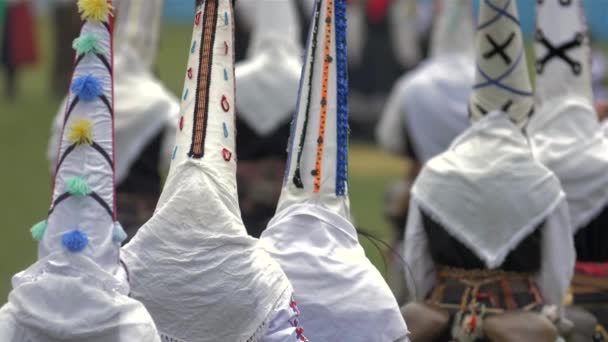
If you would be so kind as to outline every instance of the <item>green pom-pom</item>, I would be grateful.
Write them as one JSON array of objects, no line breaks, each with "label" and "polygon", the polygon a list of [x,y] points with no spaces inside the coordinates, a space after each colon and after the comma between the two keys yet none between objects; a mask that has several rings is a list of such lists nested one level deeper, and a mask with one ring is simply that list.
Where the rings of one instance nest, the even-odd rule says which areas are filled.
[{"label": "green pom-pom", "polygon": [[46,220],[45,220],[35,224],[30,230],[32,236],[34,240],[39,241],[41,241],[45,233],[48,224]]},{"label": "green pom-pom", "polygon": [[99,38],[94,34],[90,33],[86,33],[75,39],[72,46],[78,55],[94,53],[101,53],[103,52],[99,44]]},{"label": "green pom-pom", "polygon": [[92,192],[87,182],[84,178],[75,176],[68,179],[67,182],[67,190],[71,195],[79,197],[83,197],[87,196]]}]

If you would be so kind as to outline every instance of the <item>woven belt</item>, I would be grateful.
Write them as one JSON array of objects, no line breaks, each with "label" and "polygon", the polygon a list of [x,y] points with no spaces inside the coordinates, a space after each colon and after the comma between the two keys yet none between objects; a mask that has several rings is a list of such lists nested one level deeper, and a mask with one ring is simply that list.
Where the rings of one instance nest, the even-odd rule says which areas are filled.
[{"label": "woven belt", "polygon": [[444,267],[440,267],[437,276],[437,283],[429,299],[430,303],[452,312],[463,312],[475,307],[483,307],[486,314],[498,314],[510,310],[534,311],[540,309],[543,303],[543,299],[535,283],[531,274],[506,272],[497,270],[467,270]]}]

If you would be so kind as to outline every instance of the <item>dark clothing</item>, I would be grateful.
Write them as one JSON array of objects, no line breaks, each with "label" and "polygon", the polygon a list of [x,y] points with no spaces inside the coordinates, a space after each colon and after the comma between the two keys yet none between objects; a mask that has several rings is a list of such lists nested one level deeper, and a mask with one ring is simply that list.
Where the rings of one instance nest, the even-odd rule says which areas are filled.
[{"label": "dark clothing", "polygon": [[290,123],[289,119],[267,136],[261,136],[256,133],[242,120],[237,117],[236,124],[238,133],[237,138],[237,154],[239,161],[237,168],[237,179],[240,205],[242,218],[249,234],[255,237],[259,237],[269,221],[274,215],[280,194],[283,181],[285,165],[287,157],[287,143],[290,132]]},{"label": "dark clothing", "polygon": [[127,233],[128,239],[123,243],[126,243],[136,234],[137,230],[151,218],[155,209],[157,202],[161,192],[161,177],[159,169],[161,146],[164,134],[161,130],[146,146],[130,169],[126,179],[117,185],[117,208],[118,218]]},{"label": "dark clothing", "polygon": [[586,226],[580,229],[575,236],[575,244],[577,255],[577,260],[584,262],[608,262],[608,206],[595,218]]},{"label": "dark clothing", "polygon": [[[486,269],[484,262],[460,242],[449,234],[440,224],[435,221],[428,215],[421,211],[423,223],[429,242],[429,246],[432,257],[436,264],[456,268],[468,270],[480,269]],[[536,228],[536,230],[525,239],[511,252],[500,267],[500,269],[507,272],[532,273],[540,271],[541,265],[541,253],[542,231],[543,223]]]}]

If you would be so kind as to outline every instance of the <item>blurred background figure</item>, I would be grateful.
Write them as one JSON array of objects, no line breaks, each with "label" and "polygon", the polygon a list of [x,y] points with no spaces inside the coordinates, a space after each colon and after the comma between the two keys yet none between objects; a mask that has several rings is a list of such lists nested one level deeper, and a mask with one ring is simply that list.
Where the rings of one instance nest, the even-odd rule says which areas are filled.
[{"label": "blurred background figure", "polygon": [[28,0],[0,0],[0,28],[1,32],[0,57],[0,64],[5,74],[5,80],[6,84],[5,95],[9,100],[13,101],[18,94],[19,87],[18,82],[18,73],[20,68],[36,63],[38,58],[34,20],[31,5]]},{"label": "blurred background figure", "polygon": [[[237,24],[235,28],[235,35],[238,39],[235,46],[236,52],[236,62],[246,59],[249,55],[249,45],[253,43],[252,35],[257,23],[258,10],[257,9],[259,1],[253,0],[238,0],[235,5]],[[307,27],[310,22],[310,15],[312,12],[312,6],[315,0],[290,0],[296,16],[294,16],[301,27]],[[307,38],[308,30],[299,30],[298,37],[299,43],[303,45]]]},{"label": "blurred background figure", "polygon": [[[289,137],[291,119],[295,111],[302,63],[301,57],[303,50],[300,40],[300,24],[294,0],[249,0],[256,5],[252,9],[256,15],[246,60],[236,65],[237,108],[237,153],[239,160],[237,175],[240,207],[245,225],[250,235],[258,238],[274,213],[281,189],[286,158],[286,143]],[[248,1],[241,1],[242,5]]]},{"label": "blurred background figure", "polygon": [[[116,11],[116,28],[114,49],[115,57],[115,70],[116,116],[115,121],[117,202],[119,219],[131,239],[138,228],[151,217],[161,191],[163,174],[168,170],[178,123],[179,103],[176,97],[168,91],[155,75],[154,70],[159,48],[164,0],[116,0],[114,4]],[[62,121],[66,107],[64,102],[60,107],[55,119],[48,151],[48,158],[53,166],[57,156],[57,144],[61,133]],[[78,48],[94,47],[94,40],[73,43]]]},{"label": "blurred background figure", "polygon": [[[428,1],[422,2],[418,5],[417,1],[403,0],[351,0],[349,4],[349,22],[355,23],[349,30],[349,54],[354,57],[349,60],[350,65],[351,105],[351,124],[354,137],[371,139],[373,134],[367,127],[376,123],[387,96],[394,82],[403,72],[412,68],[422,59],[425,54],[423,44],[424,36],[428,34],[428,26],[419,24],[418,18],[427,18],[426,13],[433,8],[428,5]],[[424,15],[419,15],[419,10]]]},{"label": "blurred background figure", "polygon": [[51,75],[50,89],[51,95],[62,99],[69,86],[74,54],[73,55],[72,42],[79,35],[80,21],[80,17],[74,5],[75,0],[55,0],[52,14],[53,18],[54,47],[53,64]]},{"label": "blurred background figure", "polygon": [[[376,141],[386,151],[411,160],[413,164],[404,179],[390,185],[385,200],[385,213],[396,232],[396,250],[403,239],[403,234],[408,211],[410,188],[424,163],[447,149],[454,138],[464,131],[469,125],[467,104],[474,81],[475,68],[474,51],[474,30],[470,0],[441,0],[436,2],[436,11],[431,43],[430,58],[397,80],[386,103],[379,123],[376,127]],[[389,275],[391,285],[400,301],[405,300],[402,269],[402,262],[395,260],[394,269]]]}]

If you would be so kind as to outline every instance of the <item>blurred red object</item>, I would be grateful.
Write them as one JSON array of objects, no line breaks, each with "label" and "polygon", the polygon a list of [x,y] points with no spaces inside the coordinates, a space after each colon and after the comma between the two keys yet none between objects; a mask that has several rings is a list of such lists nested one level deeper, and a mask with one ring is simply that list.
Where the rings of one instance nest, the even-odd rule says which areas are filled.
[{"label": "blurred red object", "polygon": [[5,55],[11,65],[17,66],[36,63],[38,56],[35,37],[35,22],[29,2],[22,1],[9,5],[7,10],[6,23],[8,44],[6,46],[8,50]]},{"label": "blurred red object", "polygon": [[368,20],[373,24],[378,24],[384,21],[389,9],[391,1],[389,0],[369,0],[367,4]]}]

